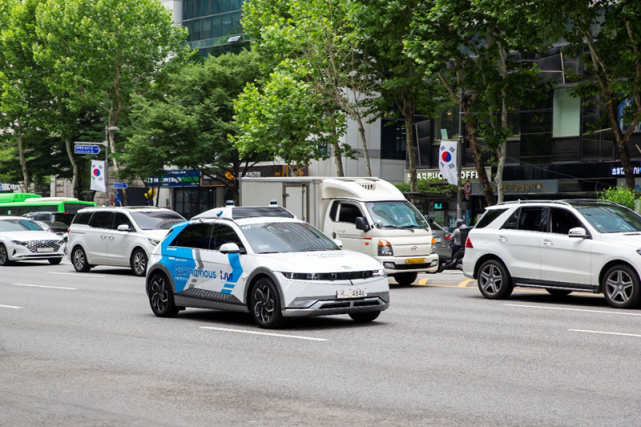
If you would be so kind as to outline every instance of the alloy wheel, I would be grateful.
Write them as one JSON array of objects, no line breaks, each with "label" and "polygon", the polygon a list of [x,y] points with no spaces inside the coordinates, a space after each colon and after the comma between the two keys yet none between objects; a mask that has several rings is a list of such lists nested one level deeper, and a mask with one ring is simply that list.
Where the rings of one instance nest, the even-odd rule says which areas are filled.
[{"label": "alloy wheel", "polygon": [[479,279],[479,283],[484,291],[488,294],[493,295],[499,292],[501,288],[503,282],[503,278],[501,272],[497,266],[493,264],[489,264],[481,271]]},{"label": "alloy wheel", "polygon": [[143,252],[139,251],[138,251],[134,254],[133,261],[133,266],[134,270],[137,275],[142,275],[145,273],[146,269],[146,258]]},{"label": "alloy wheel", "polygon": [[84,253],[81,249],[76,249],[74,252],[73,257],[73,261],[74,265],[77,270],[82,270],[84,266],[85,262],[85,258]]},{"label": "alloy wheel", "polygon": [[161,313],[165,311],[168,304],[169,298],[169,294],[167,289],[167,285],[165,280],[162,276],[158,275],[153,279],[151,286],[151,304],[155,311]]},{"label": "alloy wheel", "polygon": [[605,291],[611,301],[618,303],[627,303],[633,295],[633,281],[629,274],[621,270],[614,270],[608,277],[606,281],[606,287]]},{"label": "alloy wheel", "polygon": [[254,300],[254,304],[253,308],[255,316],[260,322],[264,324],[270,322],[274,315],[275,304],[273,292],[267,284],[261,284],[255,288],[253,296]]}]

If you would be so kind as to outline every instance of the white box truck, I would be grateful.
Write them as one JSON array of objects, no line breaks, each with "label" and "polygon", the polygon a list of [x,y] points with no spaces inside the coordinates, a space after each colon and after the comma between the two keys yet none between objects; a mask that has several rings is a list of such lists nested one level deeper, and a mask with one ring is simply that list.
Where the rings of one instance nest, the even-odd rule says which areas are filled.
[{"label": "white box truck", "polygon": [[439,260],[432,242],[432,233],[425,219],[394,185],[377,178],[335,178],[319,177],[261,178],[247,177],[240,180],[240,206],[267,206],[274,200],[299,218],[310,223],[332,238],[340,240],[344,249],[360,252],[374,257],[384,266],[386,273],[402,285],[412,284],[420,272],[433,273],[437,271]]}]

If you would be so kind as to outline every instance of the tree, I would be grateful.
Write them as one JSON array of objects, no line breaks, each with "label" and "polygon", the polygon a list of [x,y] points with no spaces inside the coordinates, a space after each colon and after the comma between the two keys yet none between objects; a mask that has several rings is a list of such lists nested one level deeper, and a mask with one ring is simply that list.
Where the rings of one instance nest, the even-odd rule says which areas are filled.
[{"label": "tree", "polygon": [[[70,109],[75,110],[86,104],[97,106],[104,112],[106,126],[112,127],[117,125],[124,110],[130,107],[133,94],[144,95],[153,81],[161,79],[163,73],[175,66],[180,66],[188,55],[189,48],[186,43],[186,29],[173,25],[173,18],[163,5],[156,0],[45,0],[36,10],[38,40],[34,48],[34,55],[37,62],[51,72],[43,79],[57,96],[68,97]],[[115,153],[116,149],[113,132],[109,131],[108,138],[110,152]],[[118,169],[118,162],[116,158],[113,165]]]},{"label": "tree", "polygon": [[623,169],[625,173],[626,186],[633,191],[635,187],[633,169],[628,148],[629,141],[641,121],[641,2],[634,0],[623,0],[619,1],[603,0],[590,1],[572,0],[561,2],[546,0],[532,2],[521,0],[516,0],[509,3],[509,7],[514,9],[535,24],[539,32],[552,40],[564,39],[570,45],[565,52],[579,57],[585,71],[574,91],[574,96],[585,97],[598,96],[605,107],[608,122],[613,132]]},{"label": "tree", "polygon": [[238,134],[238,126],[234,120],[234,101],[247,85],[263,76],[263,64],[258,54],[248,51],[243,51],[237,54],[227,54],[216,57],[210,56],[199,62],[193,61],[167,75],[165,79],[154,83],[147,97],[135,97],[131,115],[131,128],[125,132],[126,140],[123,153],[117,155],[125,167],[120,176],[147,178],[161,176],[168,165],[188,169],[198,169],[211,176],[229,171],[233,176],[234,192],[238,192],[238,177],[249,169],[253,153],[249,151],[246,157],[240,156],[235,146],[229,141],[229,137]]},{"label": "tree", "polygon": [[[345,112],[357,124],[368,176],[372,176],[367,139],[365,132],[365,119],[369,113],[368,100],[372,95],[373,83],[370,57],[360,44],[351,21],[347,18],[348,0],[310,0],[303,2],[296,0],[251,0],[244,8],[243,26],[257,41],[255,47],[269,57],[275,58],[272,65],[276,66],[289,59],[287,67],[281,69],[277,75],[281,78],[286,68],[306,69],[305,73],[292,76],[293,80],[305,79],[308,84],[307,89],[297,94],[308,93],[314,102],[326,105],[325,118],[334,117],[340,111]],[[335,143],[334,148],[337,169],[340,175],[342,170],[341,155],[353,156],[349,147]]]}]

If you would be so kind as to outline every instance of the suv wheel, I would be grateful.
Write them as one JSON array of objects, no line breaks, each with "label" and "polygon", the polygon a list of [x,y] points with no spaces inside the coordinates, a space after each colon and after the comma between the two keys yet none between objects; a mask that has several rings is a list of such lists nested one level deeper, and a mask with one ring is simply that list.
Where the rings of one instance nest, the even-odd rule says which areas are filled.
[{"label": "suv wheel", "polygon": [[136,276],[145,276],[147,267],[147,257],[145,253],[142,249],[136,249],[132,254],[130,261],[131,268]]},{"label": "suv wheel", "polygon": [[513,283],[508,271],[500,261],[496,260],[488,260],[481,265],[478,275],[478,287],[483,296],[489,299],[504,299],[510,296],[513,290]]},{"label": "suv wheel", "polygon": [[639,305],[640,297],[640,288],[639,279],[635,271],[627,265],[620,264],[609,269],[604,275],[602,283],[602,290],[608,303],[612,306],[618,308],[633,308]]},{"label": "suv wheel", "polygon": [[173,290],[166,276],[162,273],[158,272],[153,274],[149,282],[149,300],[151,308],[155,315],[159,317],[175,317],[180,309],[174,304]]},{"label": "suv wheel", "polygon": [[285,322],[281,312],[280,301],[280,297],[274,284],[269,278],[262,278],[256,282],[251,291],[250,298],[250,310],[255,322],[259,327],[269,329],[274,329],[282,327]]},{"label": "suv wheel", "polygon": [[81,246],[76,246],[72,253],[72,262],[75,270],[79,272],[88,272],[91,267],[88,263],[85,253]]}]

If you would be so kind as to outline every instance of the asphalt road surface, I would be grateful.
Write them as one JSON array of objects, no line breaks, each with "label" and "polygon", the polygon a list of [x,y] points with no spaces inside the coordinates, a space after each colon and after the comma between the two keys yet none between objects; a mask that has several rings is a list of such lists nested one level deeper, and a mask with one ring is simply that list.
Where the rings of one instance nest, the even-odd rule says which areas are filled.
[{"label": "asphalt road surface", "polygon": [[413,287],[391,286],[391,308],[370,325],[355,324],[346,316],[294,320],[285,330],[267,331],[255,327],[248,315],[189,309],[173,319],[159,319],[152,314],[144,290],[144,280],[123,269],[97,268],[86,274],[75,273],[69,264],[32,263],[0,268],[0,426],[228,426],[233,425],[266,426],[628,426],[641,425],[641,310],[617,310],[609,308],[601,296],[582,294],[557,299],[542,291],[517,289],[509,300],[492,301],[482,298],[475,284],[456,272],[422,276]]}]

